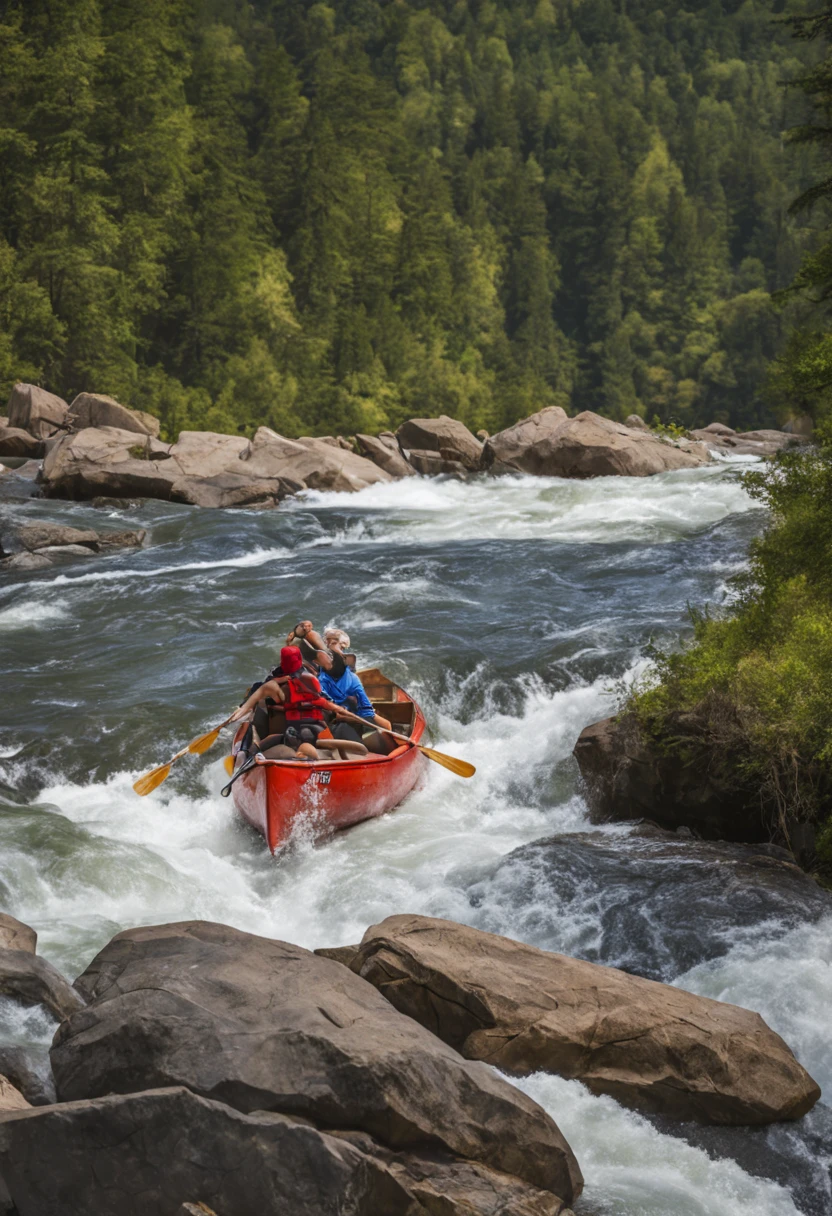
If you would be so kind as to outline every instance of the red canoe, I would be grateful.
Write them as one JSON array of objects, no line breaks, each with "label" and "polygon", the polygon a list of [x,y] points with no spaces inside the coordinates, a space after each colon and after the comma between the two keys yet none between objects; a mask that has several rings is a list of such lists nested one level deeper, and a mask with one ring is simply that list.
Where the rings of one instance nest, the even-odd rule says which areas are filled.
[{"label": "red canoe", "polygon": [[[233,784],[232,791],[238,813],[264,836],[272,853],[289,838],[295,826],[302,823],[318,837],[383,814],[395,808],[417,785],[427,762],[418,748],[404,743],[388,756],[369,754],[353,760],[320,760],[316,762],[271,760],[265,765],[258,765]],[[358,672],[368,696],[380,715],[391,721],[393,729],[419,743],[425,731],[425,718],[417,703],[376,668]],[[270,716],[269,733],[281,732],[285,724],[281,710],[275,710]],[[236,735],[239,740],[246,729],[244,723]]]}]

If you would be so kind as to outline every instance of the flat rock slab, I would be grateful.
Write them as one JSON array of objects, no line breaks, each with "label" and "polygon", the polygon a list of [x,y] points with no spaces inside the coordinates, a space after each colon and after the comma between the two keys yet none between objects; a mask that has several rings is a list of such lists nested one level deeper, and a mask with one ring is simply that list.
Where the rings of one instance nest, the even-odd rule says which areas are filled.
[{"label": "flat rock slab", "polygon": [[26,1005],[42,1004],[58,1019],[66,1018],[83,1007],[84,1001],[63,976],[44,959],[23,950],[0,949],[0,994],[11,997]]},{"label": "flat rock slab", "polygon": [[485,1060],[507,1073],[526,1075],[541,1070],[582,1081],[593,1093],[608,1094],[632,1108],[708,1123],[759,1124],[802,1117],[820,1097],[819,1087],[758,1014],[606,967],[552,953],[451,922],[418,916],[394,916],[367,930],[351,969],[375,985],[399,1009],[472,1059]]},{"label": "flat rock slab", "polygon": [[6,913],[0,913],[0,949],[27,952],[35,955],[37,943],[37,932],[29,926]]},{"label": "flat rock slab", "polygon": [[412,1020],[399,1014],[375,989],[339,964],[293,946],[202,921],[129,930],[114,937],[75,984],[90,1004],[58,1029],[50,1055],[59,1098],[66,1101],[178,1084],[243,1111],[270,1110],[311,1120],[320,1126],[367,1133],[394,1151],[407,1151],[428,1143],[447,1153],[504,1172],[570,1203],[583,1184],[575,1158],[551,1118],[538,1105],[483,1065],[467,1061]]}]

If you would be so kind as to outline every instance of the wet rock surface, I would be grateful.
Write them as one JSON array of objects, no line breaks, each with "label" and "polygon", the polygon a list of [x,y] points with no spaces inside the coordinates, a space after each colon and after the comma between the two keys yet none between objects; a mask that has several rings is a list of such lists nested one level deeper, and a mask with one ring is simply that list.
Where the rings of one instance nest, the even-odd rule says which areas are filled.
[{"label": "wet rock surface", "polygon": [[0,949],[0,995],[11,997],[25,1005],[41,1004],[60,1020],[83,1008],[84,1002],[78,993],[58,971],[44,959],[25,950]]},{"label": "wet rock surface", "polygon": [[[489,876],[473,883],[469,892],[473,905],[516,918],[516,933],[550,949],[564,949],[588,960],[607,964],[650,979],[669,981],[699,964],[726,955],[739,938],[768,940],[803,923],[811,923],[832,912],[832,896],[800,868],[786,851],[772,846],[700,841],[641,822],[630,831],[566,833],[527,844],[505,856]],[[572,926],[565,948],[566,925]]]},{"label": "wet rock surface", "polygon": [[41,569],[68,558],[86,558],[120,549],[141,547],[146,539],[146,530],[99,531],[91,529],[80,529],[48,522],[25,523],[15,522],[7,525],[0,530],[0,567],[12,569],[29,570]]},{"label": "wet rock surface", "polygon": [[593,1093],[607,1094],[636,1109],[714,1124],[752,1125],[802,1117],[817,1101],[821,1092],[784,1043],[756,1013],[602,966],[550,952],[452,922],[421,916],[399,915],[368,929],[350,969],[377,987],[397,1009],[421,1023],[468,1058],[483,1060],[512,1075],[528,1075],[542,1070],[582,1081]]},{"label": "wet rock surface", "polygon": [[568,1204],[583,1184],[575,1158],[551,1118],[536,1104],[479,1063],[468,1062],[413,1021],[399,1014],[379,993],[340,964],[289,945],[202,921],[126,931],[112,940],[75,983],[90,1004],[58,1029],[51,1055],[59,1099],[70,1101],[176,1084],[245,1112],[267,1109],[310,1120],[320,1127],[365,1132],[395,1152],[411,1151],[428,1142],[444,1153],[511,1175],[526,1185],[550,1192]]}]

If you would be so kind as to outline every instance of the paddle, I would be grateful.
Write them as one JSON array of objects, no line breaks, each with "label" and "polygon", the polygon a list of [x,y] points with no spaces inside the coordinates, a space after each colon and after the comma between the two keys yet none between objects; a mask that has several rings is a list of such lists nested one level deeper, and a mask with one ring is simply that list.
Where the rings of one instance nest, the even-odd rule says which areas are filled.
[{"label": "paddle", "polygon": [[217,739],[221,730],[231,721],[231,716],[215,728],[193,740],[189,744],[174,755],[169,762],[155,768],[138,779],[133,785],[135,792],[141,796],[145,796],[164,782],[170,773],[172,765],[179,759],[189,753],[202,755],[212,746]]},{"label": "paddle", "polygon": [[[469,778],[475,774],[476,770],[475,766],[467,762],[414,742],[409,737],[384,728],[378,727],[379,731],[389,735],[393,738],[416,747],[428,758],[462,777]],[[342,720],[354,722],[364,727],[368,726],[368,720],[364,719],[330,703],[330,708],[336,711],[338,715]]]},{"label": "paddle", "polygon": [[258,752],[255,756],[251,758],[242,765],[227,784],[222,789],[220,794],[224,797],[228,797],[235,781],[245,773],[253,768],[258,761],[263,761],[263,755]]}]

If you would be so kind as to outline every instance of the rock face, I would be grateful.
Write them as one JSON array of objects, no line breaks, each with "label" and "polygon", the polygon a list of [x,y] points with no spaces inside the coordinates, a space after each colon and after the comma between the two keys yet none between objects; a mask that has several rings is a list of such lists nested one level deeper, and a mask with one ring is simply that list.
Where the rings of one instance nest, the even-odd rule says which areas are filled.
[{"label": "rock face", "polygon": [[179,1086],[121,1096],[111,1096],[0,1116],[0,1167],[19,1216],[181,1216],[182,1212],[228,1216],[278,1216],[491,1216],[557,1216],[564,1208],[553,1196],[527,1188],[525,1193],[510,1179],[472,1164],[383,1152],[370,1138],[331,1134],[279,1114],[260,1111],[245,1115],[222,1103],[200,1097]]},{"label": "rock face", "polygon": [[66,418],[69,407],[63,399],[32,384],[16,383],[12,391],[7,408],[9,427],[22,429],[37,439],[47,439],[66,425]]},{"label": "rock face", "polygon": [[783,449],[803,445],[809,441],[805,435],[768,429],[739,433],[720,423],[713,423],[706,427],[691,432],[692,437],[707,444],[709,448],[728,454],[741,455],[770,456]]},{"label": "rock face", "polygon": [[51,1074],[46,1074],[44,1069],[39,1070],[24,1048],[18,1046],[10,1047],[0,1046],[0,1075],[4,1076],[25,1098],[27,1105],[43,1105],[53,1103],[55,1099],[54,1086],[51,1081]]},{"label": "rock face", "polygon": [[147,497],[212,507],[273,506],[285,496],[303,488],[353,490],[390,478],[382,469],[352,452],[313,439],[302,443],[287,440],[265,427],[259,429],[251,442],[243,437],[204,432],[182,432],[176,444],[166,445],[156,439],[113,427],[90,428],[65,437],[45,456],[42,487],[48,496],[84,499],[99,497]]},{"label": "rock face", "polygon": [[160,430],[159,419],[150,414],[123,406],[113,398],[102,394],[82,393],[75,397],[70,406],[67,421],[76,431],[92,427],[110,427],[158,438]]},{"label": "rock face", "polygon": [[44,441],[36,438],[23,429],[5,426],[0,426],[0,457],[39,459],[44,454]]},{"label": "rock face", "polygon": [[710,459],[707,453],[692,446],[685,450],[650,433],[632,429],[588,411],[569,419],[560,407],[552,406],[545,409],[490,438],[484,446],[483,465],[498,471],[513,471],[541,475],[581,478],[612,475],[641,477],[671,470],[697,467]]},{"label": "rock face", "polygon": [[467,1057],[484,1060],[509,1073],[525,1075],[542,1070],[581,1080],[593,1093],[610,1095],[633,1108],[706,1123],[759,1124],[802,1117],[820,1097],[820,1089],[796,1060],[785,1043],[755,1013],[605,967],[545,951],[447,921],[418,916],[394,916],[367,930],[351,969],[375,985],[402,1012],[416,1019]]},{"label": "rock face", "polygon": [[[740,935],[746,944],[757,935],[768,943],[777,924],[783,933],[832,913],[832,895],[801,870],[786,851],[767,844],[757,846],[696,840],[641,821],[626,832],[591,831],[562,834],[528,843],[502,858],[491,873],[478,879],[467,892],[474,906],[487,910],[481,928],[497,922],[511,926],[510,935],[531,940],[544,949],[558,950],[656,980],[672,981],[694,966],[727,954]],[[586,906],[592,909],[591,927],[587,925]]]},{"label": "rock face", "polygon": [[574,1157],[548,1114],[481,1064],[472,1064],[393,1008],[373,989],[342,966],[296,947],[205,922],[134,929],[118,935],[96,958],[75,985],[91,1003],[58,1029],[51,1055],[59,1099],[69,1101],[168,1085],[183,1085],[206,1098],[225,1102],[245,1113],[269,1109],[325,1127],[367,1133],[395,1152],[415,1150],[427,1142],[439,1151],[511,1175],[568,1203],[583,1184]]},{"label": "rock face", "polygon": [[25,950],[0,949],[0,994],[11,997],[26,1005],[43,1004],[55,1017],[62,1019],[83,1008],[84,1002],[75,990],[60,973],[45,960]]},{"label": "rock face", "polygon": [[0,912],[0,949],[26,952],[32,954],[36,954],[37,938],[37,932],[29,926],[8,914]]},{"label": "rock face", "polygon": [[393,478],[401,478],[416,475],[416,470],[405,460],[400,451],[395,436],[391,436],[392,444],[381,437],[377,437],[364,434],[357,434],[356,438],[363,454]]},{"label": "rock face", "polygon": [[423,452],[437,453],[443,460],[461,464],[466,470],[473,471],[479,470],[482,453],[482,445],[463,423],[442,414],[438,419],[409,419],[398,428],[397,436],[403,448]]},{"label": "rock face", "polygon": [[664,754],[644,738],[634,718],[628,714],[619,719],[607,718],[583,729],[573,751],[584,781],[589,809],[597,821],[648,818],[671,830],[686,826],[705,838],[742,842],[769,841],[770,833],[753,790],[745,797],[738,795],[730,773],[724,774],[711,763],[707,744],[691,749],[686,759]]},{"label": "rock face", "polygon": [[424,476],[437,476],[441,475],[454,477],[463,480],[467,479],[469,471],[468,467],[458,460],[450,459],[433,451],[425,450],[409,450],[408,457],[410,464],[416,472]]}]

